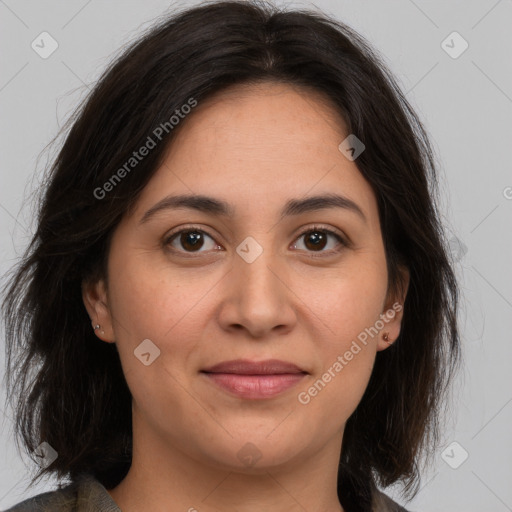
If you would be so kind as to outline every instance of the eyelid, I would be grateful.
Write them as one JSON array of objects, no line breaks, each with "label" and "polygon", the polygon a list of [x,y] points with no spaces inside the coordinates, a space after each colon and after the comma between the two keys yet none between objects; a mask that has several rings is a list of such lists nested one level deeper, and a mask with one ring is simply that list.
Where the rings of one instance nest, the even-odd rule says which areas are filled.
[{"label": "eyelid", "polygon": [[[309,258],[326,258],[340,255],[345,249],[349,249],[353,247],[351,240],[342,232],[338,229],[330,226],[319,224],[314,224],[304,228],[296,235],[294,240],[297,240],[307,233],[317,231],[324,232],[336,238],[340,247],[324,251],[306,251]],[[294,241],[294,245],[298,242]]]},{"label": "eyelid", "polygon": [[[162,246],[167,247],[170,243],[173,238],[183,232],[189,232],[196,231],[207,235],[214,241],[216,245],[221,245],[216,241],[216,237],[211,234],[206,230],[200,226],[191,224],[191,225],[180,226],[180,227],[175,229],[170,232],[165,234],[162,240]],[[185,251],[181,251],[171,248],[170,251],[176,253],[187,254],[191,257],[195,257],[193,252],[188,253]],[[199,251],[197,255],[201,254]]]},{"label": "eyelid", "polygon": [[296,236],[297,238],[309,232],[317,230],[324,231],[328,233],[336,236],[340,238],[342,242],[349,246],[350,241],[346,235],[340,230],[329,225],[325,225],[317,223],[306,227],[300,230]]},{"label": "eyelid", "polygon": [[[298,238],[310,232],[317,231],[322,231],[337,238],[339,243],[346,248],[352,247],[352,243],[346,235],[338,229],[330,226],[319,224],[313,224],[303,228],[295,235],[293,243],[294,245]],[[189,225],[181,226],[178,228],[163,236],[162,246],[167,247],[175,236],[183,232],[196,231],[207,235],[218,245],[216,238],[206,230],[199,226],[191,224]],[[190,252],[178,250],[171,248],[170,251],[189,255],[186,257],[193,257],[202,254],[201,252]],[[342,249],[333,249],[326,251],[318,251],[316,256],[321,256],[322,254],[331,255],[340,253]],[[311,255],[315,255],[315,251],[308,251]]]}]

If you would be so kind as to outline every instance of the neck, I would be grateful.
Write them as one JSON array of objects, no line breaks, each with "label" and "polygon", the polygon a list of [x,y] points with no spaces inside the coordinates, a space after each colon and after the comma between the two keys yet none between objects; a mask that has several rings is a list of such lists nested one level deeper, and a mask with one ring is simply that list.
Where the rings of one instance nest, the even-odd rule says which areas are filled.
[{"label": "neck", "polygon": [[188,452],[186,444],[163,439],[156,435],[147,435],[148,430],[144,429],[144,436],[136,435],[139,431],[134,420],[134,434],[132,464],[127,475],[120,484],[108,492],[123,512],[136,512],[147,510],[173,512],[215,512],[219,510],[243,512],[302,512],[306,511],[343,512],[337,493],[337,475],[342,434],[337,435],[319,450],[307,448],[299,455],[281,464],[272,464],[272,459],[266,464],[259,463],[253,466],[232,467],[220,464],[217,460],[199,458],[200,454]]}]

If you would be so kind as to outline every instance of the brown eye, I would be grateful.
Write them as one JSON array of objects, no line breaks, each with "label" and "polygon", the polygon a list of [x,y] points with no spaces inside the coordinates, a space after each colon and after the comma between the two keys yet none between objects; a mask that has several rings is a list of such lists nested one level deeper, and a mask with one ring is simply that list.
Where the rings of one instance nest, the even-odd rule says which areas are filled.
[{"label": "brown eye", "polygon": [[[190,227],[176,232],[168,236],[164,241],[164,246],[169,248],[172,252],[186,254],[198,254],[210,252],[212,250],[221,248],[208,233],[198,228]],[[297,240],[303,239],[304,248],[300,247],[297,241],[293,247],[311,253],[317,253],[328,256],[341,251],[344,247],[348,247],[349,245],[342,236],[330,229],[321,227],[314,227],[302,232],[299,236]],[[208,247],[208,240],[210,240],[210,247]]]},{"label": "brown eye", "polygon": [[313,231],[305,234],[305,245],[308,249],[315,250],[319,249],[319,250],[323,249],[326,245],[328,240],[328,235],[319,231]]},{"label": "brown eye", "polygon": [[[298,239],[304,239],[304,244],[306,252],[312,252],[329,253],[338,252],[341,250],[339,246],[345,247],[347,244],[343,238],[338,234],[330,229],[313,227],[302,233],[301,234]],[[323,251],[329,243],[329,238],[334,238],[339,243],[335,243],[333,248]],[[295,246],[297,249],[297,242]]]},{"label": "brown eye", "polygon": [[[166,239],[165,244],[167,246],[169,245],[173,251],[182,252],[206,252],[204,251],[199,251],[205,246],[205,237],[213,241],[212,237],[202,230],[189,228],[175,233]],[[212,248],[216,247],[218,246],[214,243]]]},{"label": "brown eye", "polygon": [[184,249],[194,251],[199,249],[203,246],[204,242],[202,233],[195,231],[190,231],[188,232],[184,232],[180,233],[179,241]]}]

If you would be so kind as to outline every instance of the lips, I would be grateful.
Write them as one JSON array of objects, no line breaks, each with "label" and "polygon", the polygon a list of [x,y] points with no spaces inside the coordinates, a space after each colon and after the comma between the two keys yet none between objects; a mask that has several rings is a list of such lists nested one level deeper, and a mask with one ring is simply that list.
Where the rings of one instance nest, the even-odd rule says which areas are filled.
[{"label": "lips", "polygon": [[257,362],[248,360],[239,359],[219,363],[201,371],[208,380],[229,394],[245,399],[256,400],[269,399],[278,395],[297,385],[308,373],[295,364],[275,359],[271,359]]},{"label": "lips", "polygon": [[298,366],[290,362],[283,361],[276,359],[270,359],[258,362],[245,359],[236,359],[238,360],[225,361],[204,369],[200,371],[207,373],[220,373],[227,374],[250,375],[270,375],[293,374],[308,373]]}]

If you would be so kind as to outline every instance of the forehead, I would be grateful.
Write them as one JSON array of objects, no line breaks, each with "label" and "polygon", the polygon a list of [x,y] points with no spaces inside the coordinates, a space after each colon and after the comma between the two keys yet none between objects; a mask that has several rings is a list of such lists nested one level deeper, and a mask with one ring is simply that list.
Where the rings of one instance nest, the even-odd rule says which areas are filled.
[{"label": "forehead", "polygon": [[189,139],[193,130],[198,137],[200,131],[205,145],[218,146],[226,151],[241,148],[255,153],[263,147],[273,147],[279,150],[271,157],[289,156],[286,147],[301,145],[308,147],[315,147],[321,150],[325,146],[342,140],[346,135],[346,123],[330,99],[312,88],[275,82],[265,82],[256,84],[244,84],[230,87],[199,103],[176,139],[174,146],[180,145],[185,137]]},{"label": "forehead", "polygon": [[168,149],[163,163],[152,178],[141,196],[142,207],[149,207],[170,192],[215,196],[227,202],[256,207],[280,208],[288,198],[337,192],[357,198],[362,209],[371,214],[375,207],[372,190],[354,163],[345,158],[337,147],[347,135],[345,122],[328,98],[311,89],[279,83],[262,83],[232,87],[222,91],[198,104],[186,118]]}]

